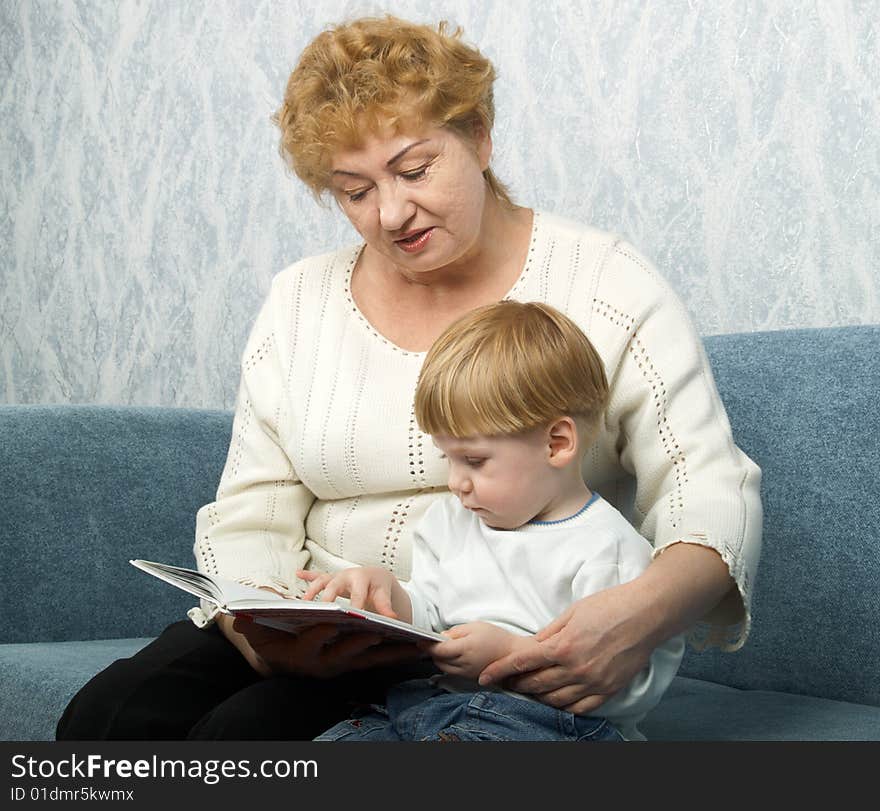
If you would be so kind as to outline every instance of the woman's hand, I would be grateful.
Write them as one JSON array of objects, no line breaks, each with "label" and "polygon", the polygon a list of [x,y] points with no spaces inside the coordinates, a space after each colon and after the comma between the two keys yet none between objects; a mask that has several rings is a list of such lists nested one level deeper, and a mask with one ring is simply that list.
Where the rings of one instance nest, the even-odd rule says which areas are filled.
[{"label": "woman's hand", "polygon": [[733,585],[727,567],[714,550],[692,544],[678,543],[664,550],[640,577],[625,584],[609,588],[579,600],[534,637],[540,644],[534,648],[513,652],[485,668],[479,680],[483,686],[504,681],[508,689],[531,694],[544,703],[578,714],[589,714],[630,681],[647,664],[655,647],[686,629],[712,609]]},{"label": "woman's hand", "polygon": [[378,634],[345,632],[341,635],[333,624],[319,624],[294,634],[265,626],[244,617],[233,618],[223,614],[216,619],[224,633],[258,673],[263,676],[286,674],[302,675],[318,678],[330,678],[345,672],[418,659],[424,655],[414,644],[398,644],[385,642]]},{"label": "woman's hand", "polygon": [[442,633],[449,641],[436,643],[426,648],[440,670],[446,673],[475,680],[488,664],[516,651],[523,651],[538,644],[533,637],[518,636],[490,623],[482,622],[472,622],[456,626]]},{"label": "woman's hand", "polygon": [[491,664],[484,669],[478,681],[482,686],[505,680],[505,686],[515,691],[532,694],[543,703],[578,714],[589,714],[630,681],[647,663],[653,648],[636,628],[631,627],[629,614],[615,589],[608,589],[577,601],[559,617],[534,636],[534,646],[520,649]]}]

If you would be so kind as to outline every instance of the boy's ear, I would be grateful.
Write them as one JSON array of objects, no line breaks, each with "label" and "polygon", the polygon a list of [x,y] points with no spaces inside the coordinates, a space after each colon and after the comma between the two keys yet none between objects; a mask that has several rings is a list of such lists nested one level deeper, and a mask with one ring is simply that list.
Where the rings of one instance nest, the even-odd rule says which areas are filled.
[{"label": "boy's ear", "polygon": [[564,467],[577,457],[579,442],[577,426],[574,420],[567,416],[558,419],[549,426],[548,433],[549,458],[550,464],[556,467]]}]

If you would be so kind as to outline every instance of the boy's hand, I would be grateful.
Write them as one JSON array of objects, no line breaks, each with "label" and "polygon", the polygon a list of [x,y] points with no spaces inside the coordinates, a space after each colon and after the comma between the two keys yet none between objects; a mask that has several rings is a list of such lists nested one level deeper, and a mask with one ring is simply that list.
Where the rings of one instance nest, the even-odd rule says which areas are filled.
[{"label": "boy's hand", "polygon": [[296,576],[311,583],[303,596],[303,600],[312,600],[322,591],[322,601],[330,602],[339,596],[348,597],[353,608],[364,608],[385,616],[410,622],[412,618],[411,604],[408,596],[392,573],[380,567],[351,567],[333,574],[304,570],[299,570]]},{"label": "boy's hand", "polygon": [[537,644],[532,637],[526,637],[513,634],[493,624],[484,622],[473,622],[456,626],[444,632],[448,640],[431,646],[428,650],[439,669],[446,673],[476,680],[482,671],[488,664],[512,653]]},{"label": "boy's hand", "polygon": [[[340,635],[336,626],[327,623],[315,625],[293,634],[261,625],[244,616],[233,618],[227,615],[218,615],[217,622],[221,630],[259,675],[293,674],[327,678],[351,671],[411,661],[424,655],[413,643],[385,643],[377,633],[347,633]],[[332,575],[301,570],[296,575],[312,583],[304,596],[310,600],[323,589],[325,601],[332,601],[338,595],[350,595],[353,607],[362,608],[369,601],[375,611],[394,618],[399,614],[410,622],[411,610],[408,596],[391,573],[377,567],[366,569],[354,568]]]}]

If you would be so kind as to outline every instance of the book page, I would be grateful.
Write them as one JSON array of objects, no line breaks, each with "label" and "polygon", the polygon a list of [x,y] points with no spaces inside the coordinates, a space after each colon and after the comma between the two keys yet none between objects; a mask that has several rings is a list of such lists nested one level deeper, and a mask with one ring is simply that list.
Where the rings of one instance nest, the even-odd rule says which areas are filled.
[{"label": "book page", "polygon": [[307,601],[296,598],[287,598],[270,591],[240,584],[234,581],[207,575],[198,571],[144,560],[131,560],[132,565],[182,590],[216,605],[225,613],[247,616],[262,624],[289,632],[295,632],[317,624],[333,623],[346,631],[376,633],[389,640],[398,641],[441,641],[446,638],[433,631],[420,629],[408,623],[361,609],[352,609],[348,600],[341,598],[333,602]]}]

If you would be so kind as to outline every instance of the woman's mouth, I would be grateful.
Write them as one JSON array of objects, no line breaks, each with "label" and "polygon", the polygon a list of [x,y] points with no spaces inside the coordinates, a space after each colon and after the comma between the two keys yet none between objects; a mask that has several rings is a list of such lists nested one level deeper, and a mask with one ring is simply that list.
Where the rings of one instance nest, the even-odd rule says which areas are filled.
[{"label": "woman's mouth", "polygon": [[409,253],[415,253],[421,251],[427,244],[430,238],[434,228],[430,228],[417,230],[411,232],[401,239],[395,240],[395,244],[402,250]]}]

